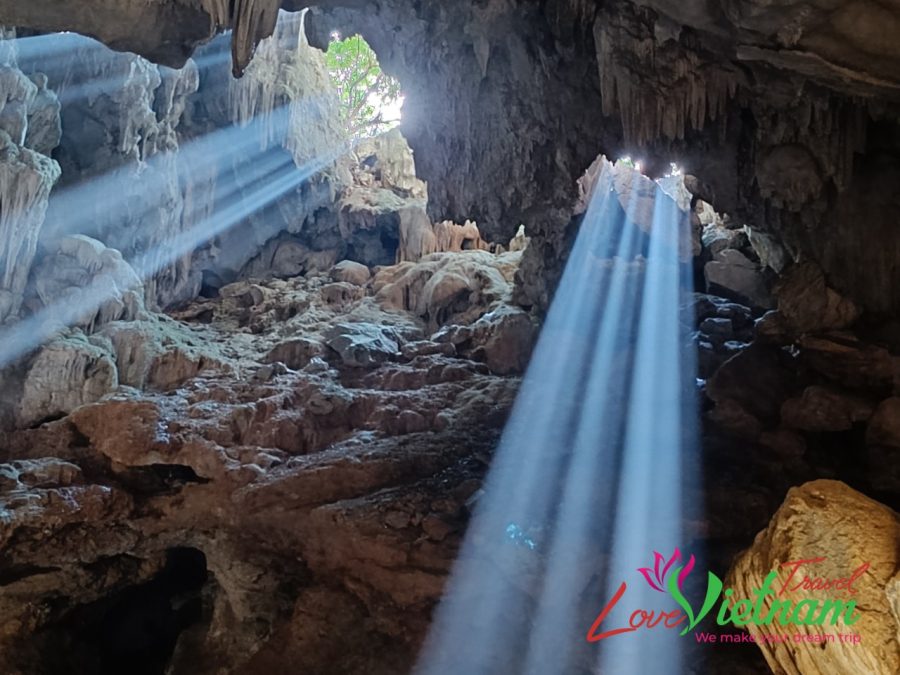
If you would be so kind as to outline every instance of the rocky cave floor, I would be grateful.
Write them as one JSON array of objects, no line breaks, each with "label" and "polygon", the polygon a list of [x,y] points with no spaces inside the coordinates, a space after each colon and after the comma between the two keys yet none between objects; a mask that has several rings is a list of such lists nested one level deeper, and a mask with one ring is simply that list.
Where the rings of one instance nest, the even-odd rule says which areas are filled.
[{"label": "rocky cave floor", "polygon": [[[78,329],[47,347],[32,362],[16,412],[21,428],[0,436],[2,513],[2,672],[164,672],[231,672],[398,673],[408,671],[442,588],[537,332],[530,316],[511,303],[512,282],[522,252],[461,251],[374,269],[345,260],[325,274],[233,283],[168,315],[144,311],[132,321],[112,321],[87,337]],[[775,512],[790,487],[815,478],[835,477],[897,509],[900,398],[894,398],[898,360],[884,342],[846,331],[821,331],[785,345],[784,322],[829,318],[818,311],[830,292],[817,274],[794,275],[793,285],[783,283],[781,309],[756,322],[760,312],[715,295],[694,294],[704,418],[705,515],[689,524],[693,547],[705,549],[709,566],[724,574]],[[108,394],[57,419],[44,419],[49,393],[68,368],[82,388]],[[769,672],[758,650],[753,645],[702,655],[697,672]]]},{"label": "rocky cave floor", "polygon": [[[3,579],[4,672],[50,672],[66,664],[83,664],[83,672],[122,672],[170,650],[185,620],[171,667],[180,672],[201,672],[187,660],[203,655],[203,672],[216,672],[217,665],[243,663],[247,673],[289,657],[292,672],[401,672],[409,666],[409,640],[420,636],[453,559],[462,527],[511,400],[535,330],[526,314],[507,305],[519,253],[494,254],[474,250],[383,268],[371,278],[366,266],[342,262],[327,275],[231,284],[215,299],[198,301],[170,316],[149,314],[135,321],[111,323],[87,339],[80,334],[54,344],[54,367],[82,369],[85,388],[109,386],[102,364],[83,360],[100,345],[116,356],[115,364],[121,384],[113,393],[58,420],[37,423],[3,437]],[[27,385],[18,412],[20,421],[42,414],[26,408],[41,397]],[[478,289],[461,307],[456,284],[461,277]],[[60,378],[60,372],[32,372],[34,378]],[[14,636],[36,631],[24,644]],[[447,325],[440,331],[433,317],[443,317]]]}]

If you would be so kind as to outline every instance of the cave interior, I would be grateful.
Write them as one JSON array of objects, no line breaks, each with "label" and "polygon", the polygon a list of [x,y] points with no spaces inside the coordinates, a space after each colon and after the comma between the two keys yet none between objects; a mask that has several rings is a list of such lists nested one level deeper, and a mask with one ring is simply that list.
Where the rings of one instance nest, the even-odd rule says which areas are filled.
[{"label": "cave interior", "polygon": [[[900,1],[694,0],[320,0],[83,0],[0,0],[0,672],[16,675],[71,673],[392,675],[653,673],[662,657],[675,673],[895,675],[900,667]],[[783,626],[750,623],[748,644],[658,646],[609,664],[589,635],[617,572],[616,526],[666,542],[655,563],[688,562],[750,598],[770,571],[806,559],[796,579],[845,580],[860,617],[839,629],[862,637],[855,642],[777,641]],[[576,466],[577,444],[588,446],[577,512],[591,515],[591,543],[562,551],[571,571],[553,576],[551,542],[565,541],[565,525],[532,526],[501,511],[514,502],[532,507],[548,489],[547,513],[567,512],[556,470]],[[628,474],[627,453],[603,455],[630,414],[658,433],[642,468],[672,460],[661,476]],[[663,210],[680,235],[672,262],[679,274],[649,282]],[[597,339],[605,322],[621,330],[601,366],[587,367],[580,339]],[[640,485],[652,491],[660,533],[629,517]],[[553,639],[532,629],[551,595],[566,619]],[[578,429],[602,414],[589,395],[602,375],[605,428]],[[669,433],[664,390],[685,398]],[[625,561],[636,585],[655,548]],[[794,599],[833,597],[810,583],[790,590]],[[684,593],[702,598],[703,574],[691,573]],[[504,598],[495,613],[472,611],[488,595]],[[667,327],[669,341],[646,342],[647,325]],[[497,510],[497,538],[476,520]],[[448,582],[470,565],[473,587]],[[678,500],[666,507],[665,481],[678,485]],[[630,612],[621,607],[606,621],[625,626]],[[666,379],[674,358],[685,381]],[[360,72],[361,49],[378,59]]]}]

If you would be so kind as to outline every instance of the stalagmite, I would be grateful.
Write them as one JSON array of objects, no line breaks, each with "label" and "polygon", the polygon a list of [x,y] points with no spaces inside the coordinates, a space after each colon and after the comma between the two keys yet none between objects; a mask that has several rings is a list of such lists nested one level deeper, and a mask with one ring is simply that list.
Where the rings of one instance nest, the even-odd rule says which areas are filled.
[{"label": "stalagmite", "polygon": [[490,245],[482,239],[476,223],[467,219],[462,225],[446,220],[432,225],[424,209],[418,207],[406,207],[399,212],[399,233],[400,239],[397,251],[397,262],[416,261],[430,254],[440,252],[459,252],[465,250],[490,250]]}]

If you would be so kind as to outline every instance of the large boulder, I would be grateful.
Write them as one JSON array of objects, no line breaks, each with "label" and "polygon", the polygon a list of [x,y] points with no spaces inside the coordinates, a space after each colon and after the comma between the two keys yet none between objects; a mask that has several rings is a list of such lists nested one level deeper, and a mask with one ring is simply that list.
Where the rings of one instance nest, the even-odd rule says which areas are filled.
[{"label": "large boulder", "polygon": [[25,376],[21,397],[17,410],[17,424],[23,428],[48,419],[63,416],[78,407],[96,401],[116,388],[119,384],[115,361],[109,351],[87,341],[81,334],[55,340],[42,348],[32,362]]},{"label": "large boulder", "polygon": [[333,281],[349,283],[359,286],[365,286],[369,280],[371,276],[369,268],[363,264],[348,260],[344,260],[339,262],[330,270],[329,275]]},{"label": "large boulder", "polygon": [[400,351],[400,339],[396,332],[388,327],[365,323],[341,323],[325,332],[325,344],[337,353],[344,365],[365,368],[374,367],[398,355]]},{"label": "large boulder", "polygon": [[[772,570],[779,572],[774,588],[778,593],[786,582],[791,569],[797,570],[791,583],[778,598],[796,603],[808,599],[821,601],[826,599],[855,600],[859,620],[853,624],[780,626],[777,621],[761,625],[750,623],[746,626],[774,673],[788,675],[830,675],[838,673],[876,675],[894,675],[900,668],[900,516],[889,508],[836,481],[817,480],[792,489],[766,529],[758,534],[752,546],[737,558],[725,586],[734,588],[736,598],[752,598]],[[849,591],[809,589],[804,577],[827,580],[855,578]],[[859,642],[837,639],[836,634],[859,635]],[[787,562],[809,561],[797,566],[783,567]],[[830,633],[833,641],[825,641]]]},{"label": "large boulder", "polygon": [[705,265],[704,274],[709,292],[721,295],[758,308],[771,308],[772,301],[760,266],[735,249],[726,249],[715,255],[714,259]]},{"label": "large boulder", "polygon": [[806,333],[845,328],[855,322],[860,313],[859,308],[850,300],[842,296],[827,285],[823,271],[813,263],[808,262],[794,265],[788,269],[775,285],[775,293],[777,297],[777,311],[766,315],[761,322],[761,334],[777,337],[783,334],[790,336]]},{"label": "large boulder", "polygon": [[806,388],[801,396],[785,401],[781,409],[782,423],[791,428],[814,432],[839,431],[850,429],[855,423],[867,420],[872,414],[874,405],[864,398],[844,392],[831,387],[813,385]]},{"label": "large boulder", "polygon": [[34,268],[25,304],[33,311],[41,312],[48,322],[79,326],[90,332],[112,321],[136,319],[144,313],[144,287],[140,277],[119,251],[93,238],[83,235],[71,235],[60,238]]},{"label": "large boulder", "polygon": [[501,375],[520,374],[524,372],[537,336],[537,328],[527,313],[517,308],[504,305],[484,315],[471,325],[460,325],[447,326],[432,337],[435,341],[453,344],[457,353],[484,362],[492,372]]}]

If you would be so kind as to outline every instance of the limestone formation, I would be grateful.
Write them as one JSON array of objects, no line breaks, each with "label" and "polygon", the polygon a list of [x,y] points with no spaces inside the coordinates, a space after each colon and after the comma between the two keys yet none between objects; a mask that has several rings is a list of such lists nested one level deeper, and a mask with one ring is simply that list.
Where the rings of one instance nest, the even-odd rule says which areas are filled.
[{"label": "limestone formation", "polygon": [[[735,588],[735,597],[752,598],[772,570],[780,572],[775,589],[780,589],[793,567],[782,568],[787,562],[807,561],[797,567],[796,575],[780,597],[795,603],[808,599],[821,602],[828,599],[854,600],[856,604],[853,615],[859,619],[850,625],[845,619],[836,625],[793,625],[787,630],[774,623],[760,625],[750,622],[746,628],[754,638],[774,673],[789,675],[823,675],[835,673],[868,673],[887,675],[900,670],[900,617],[896,610],[898,575],[900,568],[900,515],[838,481],[818,480],[792,489],[766,529],[758,534],[752,546],[735,561],[725,585]],[[849,590],[815,590],[802,583],[805,578],[832,581],[853,577]],[[859,643],[824,638],[830,634],[860,635]],[[788,637],[786,641],[771,640],[780,635]],[[771,608],[771,596],[764,605]]]},{"label": "limestone formation", "polygon": [[[478,489],[483,465],[477,457],[491,450],[518,380],[491,373],[518,373],[535,333],[528,317],[502,303],[511,293],[512,268],[502,277],[495,266],[514,268],[518,253],[489,265],[490,253],[470,251],[443,254],[439,267],[499,276],[496,301],[455,318],[457,333],[475,321],[461,351],[428,336],[426,320],[401,308],[383,309],[373,298],[374,289],[331,280],[328,275],[237,282],[222,288],[218,298],[197,301],[168,318],[148,311],[143,319],[111,321],[89,338],[76,334],[49,344],[29,362],[15,430],[1,436],[0,497],[5,504],[0,537],[13,574],[0,592],[0,667],[7,673],[54,666],[58,657],[88,668],[115,655],[71,628],[66,617],[76,617],[98,635],[108,630],[106,605],[121,606],[125,623],[147,610],[140,597],[168,598],[167,571],[179,560],[196,560],[195,584],[178,592],[206,609],[178,639],[171,664],[197,662],[253,672],[288,653],[312,672],[373,673],[409,666],[449,570],[468,515],[467,499]],[[378,617],[366,635],[384,645],[400,634],[410,636],[386,650],[345,644],[337,627]],[[36,609],[50,588],[67,598],[53,613]],[[361,293],[337,305],[326,289],[344,285]],[[42,650],[46,635],[72,647]],[[328,608],[309,614],[315,597]],[[179,621],[168,603],[160,616]]]},{"label": "limestone formation", "polygon": [[[862,560],[873,562],[858,584],[861,645],[765,644],[761,652],[699,649],[698,673],[897,673],[897,508],[900,498],[900,241],[896,222],[900,177],[900,12],[893,2],[609,0],[417,2],[323,0],[308,10],[299,0],[84,0],[0,0],[0,24],[23,29],[0,28],[0,328],[20,327],[14,346],[0,339],[0,672],[132,672],[138,660],[152,672],[389,675],[410,672],[482,487],[482,478],[586,210],[610,190],[635,222],[638,241],[653,228],[661,191],[676,200],[680,254],[700,287],[680,299],[681,320],[699,363],[683,362],[684,390],[697,395],[701,452],[687,461],[703,479],[685,487],[684,547],[697,545],[720,576],[763,529],[734,567],[730,583],[748,592],[779,562],[822,553],[824,574],[837,577]],[[333,31],[364,36],[405,94],[401,128],[350,143],[343,137],[323,56]],[[622,493],[611,466],[599,497]],[[141,652],[147,625],[164,627]],[[635,275],[645,273],[640,258],[624,262]]]},{"label": "limestone formation", "polygon": [[338,263],[330,270],[329,274],[334,281],[350,283],[359,286],[365,286],[371,276],[369,269],[364,265],[349,260],[345,260]]},{"label": "limestone formation", "polygon": [[431,224],[424,210],[413,207],[401,210],[399,214],[400,220],[400,236],[396,262],[417,261],[431,254],[441,252],[456,252],[464,250],[487,250],[491,247],[482,239],[476,223],[468,220],[462,225],[447,221]]},{"label": "limestone formation", "polygon": [[757,308],[771,308],[772,302],[761,267],[736,249],[726,248],[715,255],[714,259],[705,265],[704,272],[707,287],[711,292],[729,297]]},{"label": "limestone formation", "polygon": [[102,242],[83,235],[74,235],[60,238],[53,247],[34,268],[26,302],[30,310],[40,315],[46,315],[46,320],[81,326],[90,332],[109,322],[121,319],[130,320],[138,318],[144,309],[142,281],[118,250],[105,246]]},{"label": "limestone formation", "polygon": [[0,172],[0,323],[18,314],[43,224],[51,189],[60,176],[60,166],[49,156],[59,141],[59,106],[52,92],[47,92],[45,75],[35,75],[36,84],[15,66],[14,52],[9,52],[5,61],[0,57]]},{"label": "limestone formation", "polygon": [[848,328],[859,318],[860,310],[851,300],[842,296],[833,289],[828,287],[823,272],[815,264],[806,262],[794,265],[787,269],[775,286],[778,310],[765,317],[761,330],[775,338],[784,333],[790,336],[809,332]]},{"label": "limestone formation", "polygon": [[115,361],[107,350],[89,342],[81,335],[54,341],[42,348],[32,362],[26,374],[17,412],[17,424],[24,427],[68,414],[81,405],[92,403],[116,389],[118,380]]},{"label": "limestone formation", "polygon": [[384,308],[407,310],[424,320],[431,328],[436,328],[452,322],[468,323],[510,298],[510,282],[521,254],[511,253],[496,255],[480,251],[471,251],[458,254],[436,253],[425,257],[417,263],[407,262],[379,270],[372,281],[376,299]]}]

